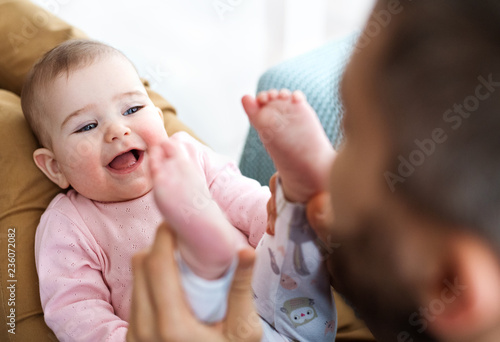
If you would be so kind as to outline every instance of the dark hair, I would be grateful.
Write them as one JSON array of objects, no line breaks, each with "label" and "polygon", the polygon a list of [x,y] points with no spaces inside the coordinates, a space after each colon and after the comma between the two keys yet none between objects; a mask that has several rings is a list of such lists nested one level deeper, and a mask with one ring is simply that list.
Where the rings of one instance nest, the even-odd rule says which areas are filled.
[{"label": "dark hair", "polygon": [[[452,226],[470,230],[490,241],[496,250],[500,250],[500,93],[500,33],[500,2],[493,0],[421,0],[402,2],[404,12],[393,18],[392,26],[387,32],[385,43],[371,87],[380,102],[381,114],[387,126],[393,146],[391,164],[387,166],[393,177],[393,190],[413,207],[448,223]],[[380,0],[386,6],[389,0]]]}]

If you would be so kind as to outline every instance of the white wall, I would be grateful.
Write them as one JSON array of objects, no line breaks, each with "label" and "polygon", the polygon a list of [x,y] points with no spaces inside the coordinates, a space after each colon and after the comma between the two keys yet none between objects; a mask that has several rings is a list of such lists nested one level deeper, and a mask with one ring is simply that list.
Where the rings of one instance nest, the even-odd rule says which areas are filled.
[{"label": "white wall", "polygon": [[269,67],[281,61],[321,45],[330,39],[360,29],[374,0],[224,0],[65,0],[33,0],[38,4],[83,30],[91,37],[109,44],[119,49],[132,60],[142,77],[149,79],[153,89],[159,92],[177,108],[179,117],[216,151],[238,160],[242,149],[248,128],[248,122],[240,104],[240,98],[247,93],[254,94],[259,76]]}]

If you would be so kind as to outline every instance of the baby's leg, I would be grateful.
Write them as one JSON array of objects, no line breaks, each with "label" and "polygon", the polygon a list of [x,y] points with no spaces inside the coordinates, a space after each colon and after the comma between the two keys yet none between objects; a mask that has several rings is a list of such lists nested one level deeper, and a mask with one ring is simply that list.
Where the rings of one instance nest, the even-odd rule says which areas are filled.
[{"label": "baby's leg", "polygon": [[335,154],[332,146],[322,127],[317,115],[307,102],[303,93],[298,91],[291,93],[283,88],[279,93],[275,90],[259,93],[256,99],[248,95],[242,98],[243,106],[253,127],[257,130],[263,143],[274,162],[282,180],[284,192],[288,200],[296,202],[305,202],[316,193],[326,189],[329,170]]},{"label": "baby's leg", "polygon": [[163,142],[161,146],[151,151],[151,170],[153,178],[155,196],[158,207],[177,234],[179,251],[183,260],[195,274],[202,278],[209,280],[217,279],[225,273],[236,256],[238,239],[235,231],[211,196],[204,175],[193,165],[183,147],[172,140],[168,139]]}]

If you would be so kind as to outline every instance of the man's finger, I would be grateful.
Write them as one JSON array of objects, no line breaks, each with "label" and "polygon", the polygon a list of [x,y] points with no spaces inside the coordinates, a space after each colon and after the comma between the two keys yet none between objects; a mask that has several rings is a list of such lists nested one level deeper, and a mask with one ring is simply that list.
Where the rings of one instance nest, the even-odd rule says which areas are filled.
[{"label": "man's finger", "polygon": [[328,192],[321,192],[308,201],[306,211],[307,219],[311,226],[316,232],[319,238],[326,242],[329,241],[329,238],[334,218],[331,206],[330,196]]},{"label": "man's finger", "polygon": [[276,208],[275,193],[276,195],[276,182],[278,174],[279,173],[275,173],[271,178],[269,183],[269,187],[271,192],[271,197],[268,202],[267,205],[267,215],[268,213],[267,227],[266,232],[271,235],[274,235],[275,229],[275,223],[277,215]]},{"label": "man's finger", "polygon": [[175,235],[166,223],[164,223],[158,228],[156,236],[150,251],[145,260],[147,286],[150,294],[150,298],[156,317],[153,319],[161,325],[156,328],[161,331],[163,324],[160,322],[172,322],[171,326],[187,327],[189,324],[187,317],[192,319],[192,315],[185,298],[180,279],[178,266],[174,256],[175,242]]},{"label": "man's finger", "polygon": [[275,198],[274,193],[268,201],[267,206],[267,213],[268,215],[266,232],[270,235],[274,235],[275,229],[276,213]]},{"label": "man's finger", "polygon": [[133,284],[132,299],[129,321],[129,327],[127,335],[127,342],[144,341],[151,340],[154,335],[154,323],[153,325],[154,314],[149,295],[148,295],[143,263],[147,252],[143,251],[136,254],[132,259]]},{"label": "man's finger", "polygon": [[225,323],[225,334],[232,341],[260,341],[262,333],[262,329],[260,319],[256,312],[254,304],[251,283],[254,261],[255,263],[255,251],[249,247],[240,251],[238,264],[229,294],[227,316]]},{"label": "man's finger", "polygon": [[274,195],[276,190],[276,181],[279,173],[275,172],[270,179],[269,183],[269,187],[272,194]]}]

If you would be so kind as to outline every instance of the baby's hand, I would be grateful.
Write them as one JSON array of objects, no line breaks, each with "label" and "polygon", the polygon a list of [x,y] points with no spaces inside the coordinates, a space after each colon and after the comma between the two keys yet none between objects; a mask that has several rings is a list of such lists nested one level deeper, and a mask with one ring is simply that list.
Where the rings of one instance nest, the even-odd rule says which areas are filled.
[{"label": "baby's hand", "polygon": [[153,189],[158,208],[168,221],[177,229],[190,223],[190,219],[193,215],[198,213],[203,210],[203,207],[209,205],[212,200],[204,176],[196,167],[190,159],[188,153],[183,145],[174,139],[166,139],[158,146],[151,149],[150,156],[150,165],[153,181]]}]

